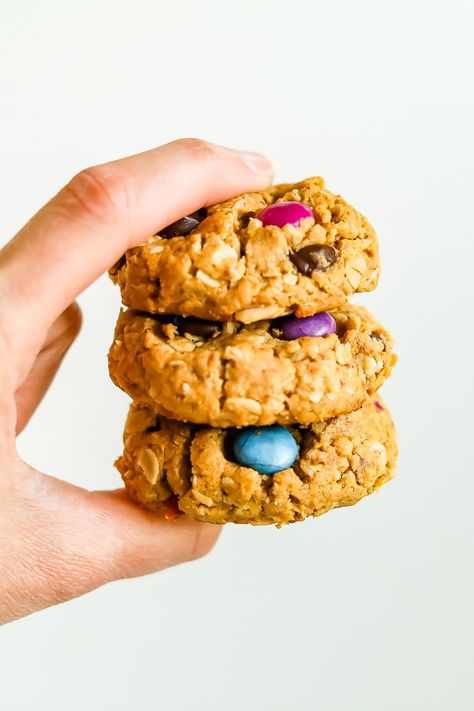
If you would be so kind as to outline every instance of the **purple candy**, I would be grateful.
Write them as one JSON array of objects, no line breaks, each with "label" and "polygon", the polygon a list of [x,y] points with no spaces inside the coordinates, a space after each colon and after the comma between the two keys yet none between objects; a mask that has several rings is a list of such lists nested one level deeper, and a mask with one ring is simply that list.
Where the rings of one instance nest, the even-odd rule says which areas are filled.
[{"label": "purple candy", "polygon": [[280,325],[281,333],[281,337],[285,340],[291,340],[302,337],[322,337],[336,332],[336,322],[332,316],[326,312],[321,312],[309,317],[301,318],[291,317],[284,320]]},{"label": "purple candy", "polygon": [[303,219],[309,217],[313,217],[312,209],[303,203],[294,201],[287,201],[285,202],[280,202],[270,205],[259,212],[256,217],[266,226],[272,225],[281,227],[287,224],[297,225]]}]

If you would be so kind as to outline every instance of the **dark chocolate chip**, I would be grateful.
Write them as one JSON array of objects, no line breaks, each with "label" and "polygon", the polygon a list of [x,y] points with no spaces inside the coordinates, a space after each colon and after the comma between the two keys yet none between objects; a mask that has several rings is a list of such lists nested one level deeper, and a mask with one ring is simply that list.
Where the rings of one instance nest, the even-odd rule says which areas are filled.
[{"label": "dark chocolate chip", "polygon": [[342,321],[338,321],[336,318],[336,335],[340,338],[338,339],[342,339],[347,332],[348,331],[347,324]]},{"label": "dark chocolate chip", "polygon": [[147,434],[151,434],[155,432],[157,432],[161,430],[161,427],[158,425],[154,425],[156,426],[151,426],[147,428],[146,428],[144,432]]},{"label": "dark chocolate chip", "polygon": [[205,338],[209,338],[218,333],[221,329],[220,323],[216,322],[192,318],[186,318],[177,322],[177,326],[178,330],[181,335],[187,333],[194,336]]},{"label": "dark chocolate chip", "polygon": [[206,217],[207,211],[203,208],[195,212],[178,220],[170,225],[169,225],[159,232],[159,236],[167,238],[177,236],[186,236]]},{"label": "dark chocolate chip", "polygon": [[240,222],[240,228],[243,229],[247,228],[249,224],[250,220],[256,216],[256,212],[250,212],[244,215],[243,215],[239,218]]},{"label": "dark chocolate chip", "polygon": [[373,339],[378,341],[382,343],[383,347],[383,350],[386,350],[386,344],[385,340],[381,334],[375,333],[373,333],[369,336]]},{"label": "dark chocolate chip", "polygon": [[126,256],[125,254],[120,257],[120,259],[111,267],[110,271],[114,274],[116,274],[126,263]]},{"label": "dark chocolate chip", "polygon": [[150,283],[152,284],[151,290],[149,294],[149,298],[153,300],[154,299],[158,299],[160,294],[161,286],[160,279],[156,279]]},{"label": "dark chocolate chip", "polygon": [[228,461],[238,464],[237,460],[235,456],[233,445],[238,430],[234,429],[230,429],[225,431],[223,441],[223,452],[224,458]]},{"label": "dark chocolate chip", "polygon": [[175,315],[171,314],[150,313],[143,311],[135,311],[139,316],[152,319],[158,323],[167,324],[171,323],[176,324],[179,319],[179,317]]},{"label": "dark chocolate chip", "polygon": [[326,245],[317,244],[305,246],[296,252],[290,253],[290,259],[300,273],[306,276],[311,276],[313,271],[325,271],[336,262],[338,255],[337,250],[333,247]]},{"label": "dark chocolate chip", "polygon": [[148,427],[144,430],[145,433],[150,434],[161,430],[160,418],[157,418],[155,424]]}]

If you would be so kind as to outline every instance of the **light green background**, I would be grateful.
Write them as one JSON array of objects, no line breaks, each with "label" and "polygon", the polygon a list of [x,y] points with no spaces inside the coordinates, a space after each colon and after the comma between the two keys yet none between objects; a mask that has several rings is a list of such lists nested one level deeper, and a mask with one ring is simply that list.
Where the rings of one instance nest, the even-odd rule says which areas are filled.
[{"label": "light green background", "polygon": [[[280,530],[228,527],[210,558],[144,579],[120,583],[0,629],[0,707],[6,711],[127,711],[134,709],[230,711],[471,711],[474,707],[472,642],[474,609],[473,298],[474,248],[473,221],[473,3],[465,1],[253,2],[65,1],[0,1],[1,234],[4,241],[77,170],[90,164],[135,152],[183,135],[194,135],[242,148],[265,151],[280,164],[278,179],[291,180],[317,173],[370,217],[380,236],[384,271],[379,290],[361,299],[394,333],[401,361],[384,392],[398,423],[401,451],[398,479],[358,506]],[[103,277],[80,298],[86,322],[52,389],[19,444],[23,456],[36,467],[88,487],[114,487],[118,482],[111,462],[119,452],[127,399],[108,381],[105,357],[119,306],[119,294]]]}]

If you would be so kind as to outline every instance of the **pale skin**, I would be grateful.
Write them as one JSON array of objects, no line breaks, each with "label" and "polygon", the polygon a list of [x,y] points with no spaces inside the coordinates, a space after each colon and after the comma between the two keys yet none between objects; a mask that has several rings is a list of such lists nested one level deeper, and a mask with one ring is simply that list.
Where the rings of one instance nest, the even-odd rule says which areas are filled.
[{"label": "pale skin", "polygon": [[[88,491],[33,469],[17,454],[15,436],[25,427],[48,388],[64,356],[80,329],[81,315],[74,299],[131,247],[182,216],[245,191],[264,189],[272,182],[272,164],[259,154],[234,151],[195,139],[183,139],[134,156],[84,170],[47,203],[0,252],[0,624],[81,595],[114,580],[148,574],[202,556],[211,549],[220,531],[218,526],[193,522],[183,515],[170,522],[156,514],[147,513],[129,501],[123,491]],[[64,413],[72,403],[64,402]]]}]

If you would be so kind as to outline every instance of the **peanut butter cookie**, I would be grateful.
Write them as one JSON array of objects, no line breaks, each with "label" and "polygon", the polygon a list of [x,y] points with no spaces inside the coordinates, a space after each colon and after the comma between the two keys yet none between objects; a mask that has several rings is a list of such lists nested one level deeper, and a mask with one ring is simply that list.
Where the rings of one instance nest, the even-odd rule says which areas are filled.
[{"label": "peanut butter cookie", "polygon": [[341,306],[352,293],[372,290],[378,284],[379,262],[376,234],[366,218],[339,196],[325,190],[322,178],[310,178],[295,184],[278,185],[258,193],[245,194],[185,217],[166,228],[142,245],[129,250],[109,272],[113,280],[121,286],[123,304],[152,313],[168,313],[214,320],[250,323],[293,313],[300,317]]},{"label": "peanut butter cookie", "polygon": [[299,423],[311,424],[360,407],[388,376],[395,361],[390,334],[362,307],[347,304],[340,309],[301,319],[292,317],[244,325],[237,322],[212,322],[189,318],[154,316],[131,310],[121,313],[109,355],[109,367],[112,380],[136,401],[169,418],[221,427]]},{"label": "peanut butter cookie", "polygon": [[270,475],[260,473],[254,468],[240,464],[236,457],[233,441],[243,430],[226,430],[179,423],[157,416],[152,410],[132,404],[125,428],[123,454],[116,462],[130,497],[150,510],[161,511],[176,496],[179,509],[196,520],[218,523],[284,524],[323,514],[334,508],[352,505],[379,488],[394,476],[397,453],[396,435],[390,415],[379,396],[375,395],[356,411],[305,427],[289,425],[288,432],[295,441],[296,458],[292,466]]}]

